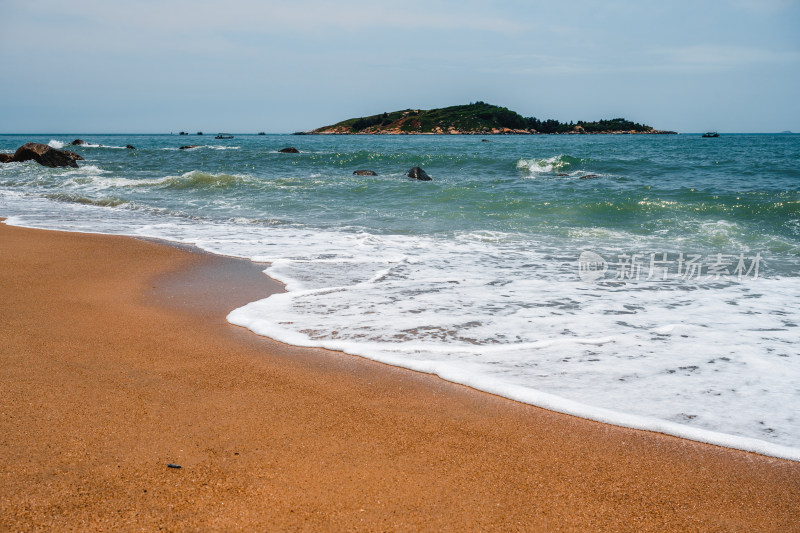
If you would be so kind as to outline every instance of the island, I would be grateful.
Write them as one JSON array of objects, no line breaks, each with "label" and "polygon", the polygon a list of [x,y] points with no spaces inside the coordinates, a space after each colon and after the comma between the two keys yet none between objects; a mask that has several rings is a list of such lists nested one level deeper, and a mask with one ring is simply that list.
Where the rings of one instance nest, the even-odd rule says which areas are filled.
[{"label": "island", "polygon": [[307,131],[294,133],[297,135],[313,135],[336,134],[340,135],[361,134],[389,134],[393,135],[420,134],[490,135],[507,134],[676,134],[674,131],[657,130],[650,126],[632,122],[623,118],[595,121],[561,122],[553,119],[541,120],[534,117],[524,117],[513,110],[479,101],[470,104],[427,110],[409,109],[344,120],[335,124]]}]

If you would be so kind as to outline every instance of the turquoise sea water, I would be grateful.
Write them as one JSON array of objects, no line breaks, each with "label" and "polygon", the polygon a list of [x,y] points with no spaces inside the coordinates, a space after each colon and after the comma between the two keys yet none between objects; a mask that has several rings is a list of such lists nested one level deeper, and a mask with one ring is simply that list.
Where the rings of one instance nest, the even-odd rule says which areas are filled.
[{"label": "turquoise sea water", "polygon": [[[82,135],[0,136],[0,151],[9,152],[29,140],[60,147],[79,136],[93,145],[70,147],[87,159],[76,169],[48,169],[32,163],[0,165],[0,214],[16,225],[156,237],[194,244],[214,252],[271,262],[268,274],[287,283],[288,292],[231,312],[229,321],[293,344],[328,347],[423,371],[523,401],[600,420],[659,431],[785,457],[800,458],[800,252],[800,135],[646,136],[492,136],[487,143],[477,136],[335,136],[239,135],[228,141],[202,135]],[[434,178],[430,183],[408,180],[404,172],[419,164]],[[356,169],[374,169],[378,177],[353,176]],[[292,145],[300,154],[281,154],[278,149]]]}]

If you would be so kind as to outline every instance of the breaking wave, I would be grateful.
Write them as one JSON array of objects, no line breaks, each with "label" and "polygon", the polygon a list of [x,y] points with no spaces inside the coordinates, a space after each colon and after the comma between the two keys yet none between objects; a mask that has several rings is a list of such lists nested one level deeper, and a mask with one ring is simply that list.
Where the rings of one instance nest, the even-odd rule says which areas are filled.
[{"label": "breaking wave", "polygon": [[561,172],[566,172],[575,168],[584,161],[582,159],[573,157],[566,155],[559,155],[547,158],[542,158],[520,159],[515,166],[519,169],[525,170],[532,175]]},{"label": "breaking wave", "polygon": [[85,205],[89,205],[105,207],[115,207],[129,203],[127,201],[117,198],[112,197],[96,198],[91,198],[73,194],[61,193],[57,194],[44,195],[45,197],[55,201],[74,203]]},{"label": "breaking wave", "polygon": [[249,183],[253,179],[245,176],[226,174],[215,174],[198,171],[193,171],[177,176],[169,176],[159,181],[164,188],[173,189],[226,189]]}]

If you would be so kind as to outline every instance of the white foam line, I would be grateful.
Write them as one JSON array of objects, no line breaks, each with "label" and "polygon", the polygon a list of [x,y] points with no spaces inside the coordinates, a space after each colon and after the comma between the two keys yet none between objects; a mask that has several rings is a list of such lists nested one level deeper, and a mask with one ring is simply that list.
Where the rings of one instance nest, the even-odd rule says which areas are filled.
[{"label": "white foam line", "polygon": [[[226,317],[229,323],[247,328],[257,334],[296,346],[322,348],[339,351],[387,364],[434,375],[446,380],[482,391],[553,411],[616,426],[665,434],[699,442],[800,462],[800,449],[775,444],[752,438],[732,435],[688,426],[655,418],[619,412],[599,407],[595,407],[537,390],[507,383],[457,368],[445,362],[426,360],[410,360],[380,352],[387,349],[386,345],[359,344],[334,340],[318,341],[310,339],[301,333],[288,330],[268,320],[252,317],[257,313],[247,313],[248,308],[264,306],[269,299],[271,308],[276,301],[296,296],[299,292],[277,294],[234,310]],[[574,342],[596,343],[611,342],[614,338],[575,340]],[[497,347],[482,347],[475,350],[488,352]],[[416,348],[404,342],[403,351]],[[308,294],[319,293],[319,290],[301,292]],[[426,351],[430,347],[419,347]],[[539,347],[547,347],[542,343]]]}]

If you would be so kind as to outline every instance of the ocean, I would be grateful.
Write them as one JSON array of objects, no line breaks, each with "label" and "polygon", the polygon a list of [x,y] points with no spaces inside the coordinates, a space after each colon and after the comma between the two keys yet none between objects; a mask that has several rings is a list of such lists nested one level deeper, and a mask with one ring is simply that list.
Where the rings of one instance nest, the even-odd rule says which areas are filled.
[{"label": "ocean", "polygon": [[[324,347],[428,373],[498,395],[582,417],[800,461],[800,135],[733,134],[707,140],[698,134],[665,135],[455,136],[336,136],[236,135],[233,140],[204,135],[0,135],[0,152],[11,152],[29,140],[71,149],[84,157],[77,168],[48,169],[31,162],[0,165],[0,215],[16,226],[149,237],[190,244],[211,252],[268,263],[266,274],[285,283],[288,291],[231,311],[229,322],[293,345]],[[425,183],[404,177],[412,166],[421,166],[434,180]],[[277,152],[288,145],[300,149],[298,155]],[[354,176],[358,169],[374,170],[378,176]],[[78,136],[92,144],[67,147]]]}]

